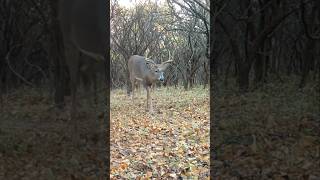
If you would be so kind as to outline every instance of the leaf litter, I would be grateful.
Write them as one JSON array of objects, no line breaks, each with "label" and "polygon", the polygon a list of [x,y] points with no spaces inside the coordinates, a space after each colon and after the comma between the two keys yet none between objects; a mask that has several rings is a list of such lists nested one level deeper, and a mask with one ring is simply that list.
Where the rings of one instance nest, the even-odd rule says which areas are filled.
[{"label": "leaf litter", "polygon": [[0,179],[73,179],[97,179],[99,168],[99,157],[101,153],[97,150],[97,144],[96,140],[97,132],[95,126],[96,116],[95,111],[90,109],[85,103],[81,103],[78,114],[79,131],[82,143],[81,148],[75,148],[71,139],[69,121],[70,123],[69,108],[69,101],[64,111],[59,111],[52,108],[52,102],[49,95],[34,89],[25,89],[16,91],[4,98],[4,105],[0,109]]},{"label": "leaf litter", "polygon": [[319,91],[314,89],[311,84],[298,92],[295,86],[288,87],[287,84],[266,84],[265,88],[258,89],[254,92],[251,92],[241,96],[235,93],[226,94],[220,85],[221,93],[215,93],[216,110],[214,113],[219,119],[219,128],[215,135],[215,146],[217,150],[217,160],[213,161],[214,173],[214,179],[283,179],[311,180],[320,179],[320,156],[319,152],[320,144],[320,110]]},{"label": "leaf litter", "polygon": [[178,178],[205,179],[209,178],[209,93],[208,89],[196,88],[189,91],[185,91],[179,88],[162,88],[152,92],[153,104],[155,112],[153,115],[145,111],[146,103],[146,96],[145,92],[137,93],[134,103],[123,91],[116,90],[111,93],[111,173],[111,179],[176,179]]}]

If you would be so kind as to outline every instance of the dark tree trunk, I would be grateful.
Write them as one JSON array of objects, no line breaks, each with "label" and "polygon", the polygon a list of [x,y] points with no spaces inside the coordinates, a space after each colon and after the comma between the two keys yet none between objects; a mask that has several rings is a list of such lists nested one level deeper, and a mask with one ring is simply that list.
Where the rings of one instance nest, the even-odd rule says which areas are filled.
[{"label": "dark tree trunk", "polygon": [[205,90],[206,86],[209,82],[209,74],[208,65],[205,61],[203,65],[205,75],[204,80],[205,81],[204,84],[204,88]]},{"label": "dark tree trunk", "polygon": [[227,65],[227,67],[225,71],[224,85],[227,87],[228,85],[228,81],[229,73],[232,62],[231,60],[230,60]]},{"label": "dark tree trunk", "polygon": [[313,55],[314,51],[313,50],[315,46],[314,40],[308,39],[306,45],[303,56],[304,57],[304,61],[301,62],[302,72],[302,74],[301,79],[299,84],[299,88],[303,88],[305,86],[309,73],[310,69],[312,65],[313,59]]},{"label": "dark tree trunk", "polygon": [[248,90],[249,86],[249,74],[250,70],[249,66],[245,65],[243,65],[239,70],[238,80],[239,86],[240,93],[241,92],[246,92]]},{"label": "dark tree trunk", "polygon": [[255,76],[254,77],[254,83],[256,87],[259,86],[260,83],[262,83],[263,77],[263,57],[259,56],[258,56],[255,62],[254,67]]},{"label": "dark tree trunk", "polygon": [[50,1],[51,10],[51,21],[52,19],[50,26],[50,41],[49,41],[51,46],[50,49],[50,55],[53,66],[54,76],[54,86],[55,90],[54,95],[54,99],[55,103],[59,108],[63,108],[64,104],[64,99],[65,91],[67,86],[66,85],[66,67],[64,55],[64,51],[62,35],[57,17],[58,13],[58,1]]}]

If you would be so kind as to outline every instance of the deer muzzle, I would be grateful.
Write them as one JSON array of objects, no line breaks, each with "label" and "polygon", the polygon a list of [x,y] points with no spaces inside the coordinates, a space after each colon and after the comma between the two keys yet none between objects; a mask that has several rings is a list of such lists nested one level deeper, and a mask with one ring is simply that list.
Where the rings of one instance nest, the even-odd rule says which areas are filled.
[{"label": "deer muzzle", "polygon": [[159,81],[163,82],[164,80],[164,74],[165,73],[161,72],[159,77]]}]

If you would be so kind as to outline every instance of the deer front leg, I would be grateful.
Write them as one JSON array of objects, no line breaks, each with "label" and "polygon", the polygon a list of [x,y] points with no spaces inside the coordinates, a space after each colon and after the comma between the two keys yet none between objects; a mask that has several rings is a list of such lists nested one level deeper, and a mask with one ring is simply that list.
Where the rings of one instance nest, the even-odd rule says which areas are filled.
[{"label": "deer front leg", "polygon": [[147,111],[148,109],[150,113],[153,113],[152,100],[150,94],[150,87],[148,86],[146,87],[147,93]]}]

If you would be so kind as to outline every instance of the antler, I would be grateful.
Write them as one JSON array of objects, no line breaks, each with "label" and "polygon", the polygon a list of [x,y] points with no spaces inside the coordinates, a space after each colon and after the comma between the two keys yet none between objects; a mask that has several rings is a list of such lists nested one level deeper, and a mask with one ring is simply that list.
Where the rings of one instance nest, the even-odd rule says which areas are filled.
[{"label": "antler", "polygon": [[149,51],[147,50],[146,49],[145,56],[145,61],[149,62],[153,64],[156,64],[152,59],[148,58]]},{"label": "antler", "polygon": [[173,62],[173,60],[169,60],[167,61],[166,61],[160,64],[162,64],[162,65]]},{"label": "antler", "polygon": [[173,55],[171,58],[171,54],[170,51],[168,51],[169,55],[169,59],[167,60],[174,60],[172,58],[173,57],[174,59],[175,50],[173,51]]}]

